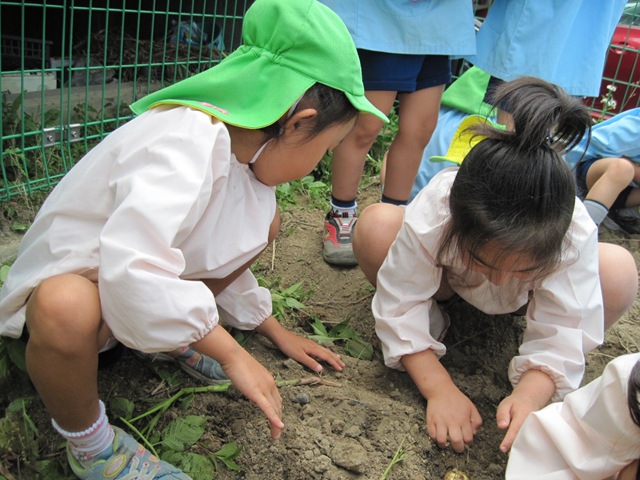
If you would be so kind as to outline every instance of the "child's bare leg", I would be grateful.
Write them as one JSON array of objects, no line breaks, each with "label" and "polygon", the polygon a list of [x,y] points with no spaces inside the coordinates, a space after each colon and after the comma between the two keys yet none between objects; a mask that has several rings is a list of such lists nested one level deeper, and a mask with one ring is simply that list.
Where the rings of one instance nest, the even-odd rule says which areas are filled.
[{"label": "child's bare leg", "polygon": [[607,329],[617,321],[630,307],[636,299],[638,291],[638,272],[634,258],[627,250],[617,245],[605,243],[599,243],[599,271],[605,314],[605,329]]},{"label": "child's bare leg", "polygon": [[400,201],[408,201],[422,158],[424,150],[430,139],[436,126],[439,112],[440,99],[445,86],[441,85],[400,95],[399,129],[396,136],[390,146],[387,157],[383,194],[388,198]]},{"label": "child's bare leg", "polygon": [[[372,115],[360,115],[353,129],[333,151],[332,173],[331,177],[332,189],[332,195],[338,200],[349,201],[356,198],[358,187],[368,152],[375,141],[383,125],[381,121]],[[367,91],[366,96],[377,108],[384,112],[390,112],[396,97],[396,92],[386,91]]]},{"label": "child's bare leg", "polygon": [[378,203],[371,205],[364,209],[355,228],[353,245],[354,253],[362,270],[369,281],[375,286],[377,273],[385,258],[392,243],[395,239],[402,224],[405,208],[390,204]]},{"label": "child's bare leg", "polygon": [[634,165],[630,160],[623,158],[604,158],[593,163],[587,172],[586,181],[588,192],[586,199],[597,201],[608,208],[610,208],[622,190],[629,186],[634,177],[635,170]]},{"label": "child's bare leg", "polygon": [[98,353],[109,337],[110,331],[101,320],[101,310],[97,286],[86,278],[73,274],[64,274],[47,279],[36,288],[28,301],[26,314],[29,337],[26,352],[26,364],[31,379],[49,413],[64,430],[78,432],[91,426],[99,416],[97,381]]},{"label": "child's bare leg", "polygon": [[616,480],[635,480],[638,478],[639,460],[636,460],[631,463],[622,469],[617,475]]}]

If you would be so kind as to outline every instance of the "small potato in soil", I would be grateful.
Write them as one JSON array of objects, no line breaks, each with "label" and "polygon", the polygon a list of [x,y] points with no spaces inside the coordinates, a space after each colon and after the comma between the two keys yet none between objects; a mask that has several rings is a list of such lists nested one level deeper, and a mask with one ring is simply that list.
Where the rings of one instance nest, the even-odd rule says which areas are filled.
[{"label": "small potato in soil", "polygon": [[469,477],[463,472],[457,469],[453,469],[449,471],[444,475],[443,480],[469,480]]}]

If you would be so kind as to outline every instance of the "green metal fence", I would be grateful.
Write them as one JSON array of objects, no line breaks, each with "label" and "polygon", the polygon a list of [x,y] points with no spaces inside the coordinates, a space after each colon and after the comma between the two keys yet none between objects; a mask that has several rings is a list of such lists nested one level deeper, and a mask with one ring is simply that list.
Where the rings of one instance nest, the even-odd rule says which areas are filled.
[{"label": "green metal fence", "polygon": [[0,0],[0,88],[2,96],[0,201],[37,190],[50,188],[95,144],[133,115],[127,107],[132,101],[160,88],[211,67],[240,44],[242,18],[251,0],[42,0],[38,2]]},{"label": "green metal fence", "polygon": [[[38,2],[0,0],[0,90],[2,94],[0,203],[13,197],[51,188],[90,148],[132,116],[128,106],[132,101],[164,86],[211,67],[240,44],[242,16],[253,0],[42,0]],[[629,1],[609,51],[600,96],[584,100],[598,118],[605,118],[620,111],[639,106],[640,66],[638,62],[640,48],[640,1]],[[486,8],[490,1],[475,0],[477,8]]]}]

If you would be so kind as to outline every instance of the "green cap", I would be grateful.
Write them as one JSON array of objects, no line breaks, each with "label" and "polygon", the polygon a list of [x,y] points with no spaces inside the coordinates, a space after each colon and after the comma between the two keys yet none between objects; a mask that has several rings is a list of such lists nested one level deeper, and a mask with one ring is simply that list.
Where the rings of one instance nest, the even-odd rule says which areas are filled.
[{"label": "green cap", "polygon": [[484,102],[484,98],[489,84],[490,75],[477,67],[474,66],[466,71],[445,90],[442,96],[441,105],[446,107],[453,108],[465,113],[477,115],[487,116],[495,115],[494,106]]},{"label": "green cap", "polygon": [[151,94],[133,103],[130,107],[134,113],[141,113],[158,105],[173,104],[184,105],[203,111],[229,124],[250,129],[257,129],[273,124],[313,85],[318,82],[342,91],[358,111],[372,114],[386,123],[388,118],[365,98],[359,59],[353,40],[342,20],[330,9],[316,0],[257,0],[246,12],[243,24],[243,44],[219,64],[201,73]]}]

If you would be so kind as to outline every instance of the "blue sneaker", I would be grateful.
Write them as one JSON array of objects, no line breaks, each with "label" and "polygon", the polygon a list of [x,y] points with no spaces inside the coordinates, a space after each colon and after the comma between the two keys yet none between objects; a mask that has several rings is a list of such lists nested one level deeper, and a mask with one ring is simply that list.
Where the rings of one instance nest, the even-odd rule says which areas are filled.
[{"label": "blue sneaker", "polygon": [[230,382],[229,378],[216,360],[206,355],[201,354],[189,347],[184,347],[171,352],[154,353],[142,355],[154,361],[177,361],[180,367],[189,375],[208,384],[221,384]]},{"label": "blue sneaker", "polygon": [[192,478],[170,464],[157,458],[148,451],[132,437],[118,427],[112,426],[115,434],[111,455],[104,459],[98,459],[88,467],[83,467],[67,448],[67,455],[70,466],[74,474],[81,480],[192,480]]}]

